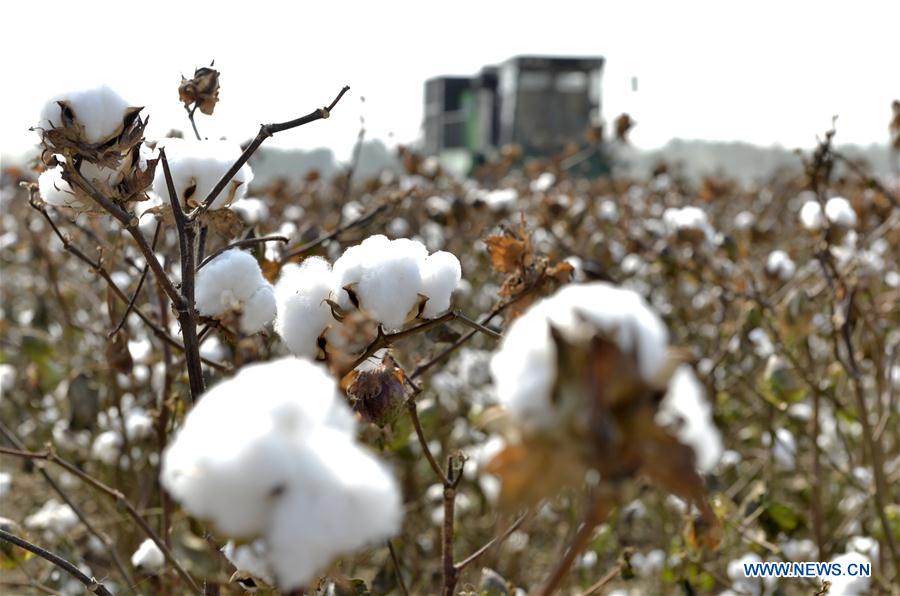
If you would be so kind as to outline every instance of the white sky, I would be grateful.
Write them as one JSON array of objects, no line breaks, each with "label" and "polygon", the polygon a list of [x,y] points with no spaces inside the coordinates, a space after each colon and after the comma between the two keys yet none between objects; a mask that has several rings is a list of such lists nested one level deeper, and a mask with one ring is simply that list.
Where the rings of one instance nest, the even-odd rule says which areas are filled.
[{"label": "white sky", "polygon": [[[176,93],[179,77],[214,59],[222,74],[221,100],[212,119],[199,115],[198,125],[205,137],[227,136],[239,141],[254,135],[260,122],[291,119],[327,103],[345,82],[353,88],[329,120],[277,135],[270,144],[285,147],[331,146],[341,159],[348,155],[358,132],[360,112],[366,115],[368,136],[405,142],[418,137],[422,115],[422,84],[427,77],[443,74],[469,74],[519,53],[606,56],[602,109],[607,120],[626,110],[638,121],[631,140],[643,148],[658,147],[672,138],[742,140],[764,145],[809,146],[837,113],[840,143],[885,143],[892,99],[900,98],[900,1],[708,1],[704,2],[554,0],[550,1],[356,2],[204,2],[182,1],[112,2],[4,2],[0,31],[3,89],[0,101],[0,151],[17,154],[34,144],[27,127],[33,124],[44,101],[55,93],[87,83],[108,82],[151,115],[151,134],[188,126]],[[638,93],[629,89],[632,76],[639,77]]]}]

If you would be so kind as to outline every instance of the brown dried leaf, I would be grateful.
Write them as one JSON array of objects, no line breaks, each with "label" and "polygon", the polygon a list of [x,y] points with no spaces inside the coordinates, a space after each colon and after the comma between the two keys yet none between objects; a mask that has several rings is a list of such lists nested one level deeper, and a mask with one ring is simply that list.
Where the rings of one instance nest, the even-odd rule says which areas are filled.
[{"label": "brown dried leaf", "polygon": [[491,259],[493,268],[496,272],[503,273],[510,273],[519,269],[524,266],[524,262],[528,247],[527,241],[524,241],[509,235],[493,235],[486,238],[485,240]]}]

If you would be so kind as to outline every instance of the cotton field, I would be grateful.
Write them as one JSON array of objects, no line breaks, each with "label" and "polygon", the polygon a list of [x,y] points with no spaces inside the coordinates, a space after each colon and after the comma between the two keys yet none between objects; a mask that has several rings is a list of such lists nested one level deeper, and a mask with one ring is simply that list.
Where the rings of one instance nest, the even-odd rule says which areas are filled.
[{"label": "cotton field", "polygon": [[[588,177],[573,170],[578,148],[533,158],[512,144],[464,176],[412,147],[399,147],[396,168],[360,177],[352,160],[333,178],[312,170],[301,179],[262,181],[253,174],[267,140],[328,126],[353,97],[353,88],[321,89],[322,103],[281,122],[264,124],[252,140],[205,138],[202,131],[220,104],[218,71],[210,65],[173,87],[186,113],[167,138],[150,135],[145,103],[108,85],[70,89],[35,107],[36,159],[22,167],[4,164],[2,175],[0,330],[0,592],[14,594],[445,594],[701,594],[771,596],[786,594],[897,594],[900,567],[900,177],[877,176],[835,146],[841,128],[808,131],[818,146],[796,155],[796,166],[752,185],[721,175],[690,179],[673,163],[660,162],[646,178],[631,174],[620,162],[629,126],[603,145],[609,172]],[[812,561],[872,570],[868,575],[813,573],[803,577],[752,577],[747,565]]]}]

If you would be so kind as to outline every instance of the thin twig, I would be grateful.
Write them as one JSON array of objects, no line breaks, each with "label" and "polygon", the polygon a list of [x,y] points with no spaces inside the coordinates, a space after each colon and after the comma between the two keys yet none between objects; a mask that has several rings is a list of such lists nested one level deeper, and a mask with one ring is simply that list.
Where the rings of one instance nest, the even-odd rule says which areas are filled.
[{"label": "thin twig", "polygon": [[87,590],[93,593],[103,596],[114,596],[104,585],[94,578],[86,575],[77,567],[68,561],[36,545],[10,533],[0,528],[0,539],[10,543],[28,551],[52,563],[67,572],[84,585]]},{"label": "thin twig", "polygon": [[279,235],[272,235],[260,237],[248,238],[232,242],[228,245],[212,253],[203,259],[197,267],[198,271],[218,256],[231,249],[254,245],[269,242],[278,242],[287,243],[289,238]]},{"label": "thin twig", "polygon": [[502,544],[511,534],[517,530],[528,517],[528,512],[524,513],[511,525],[501,534],[493,538],[460,562],[456,563],[455,568],[460,572],[468,566],[476,561],[489,550],[495,546]]},{"label": "thin twig", "polygon": [[305,116],[286,122],[261,125],[260,129],[257,135],[231,167],[213,188],[201,204],[188,215],[188,220],[193,221],[208,210],[211,205],[232,179],[266,139],[280,132],[299,127],[312,122],[330,117],[330,113],[350,87],[345,85],[329,106],[317,109]]},{"label": "thin twig", "polygon": [[[125,323],[135,304],[135,301],[140,293],[149,270],[149,265],[145,263],[136,288],[131,298],[128,303],[119,323],[107,336],[112,337],[121,330]],[[151,248],[155,250],[162,226],[162,222],[158,221],[151,244]]]},{"label": "thin twig", "polygon": [[401,591],[404,596],[409,596],[409,592],[405,584],[403,577],[402,570],[399,558],[393,545],[392,540],[388,539],[387,544],[395,570],[399,587],[400,587]]}]

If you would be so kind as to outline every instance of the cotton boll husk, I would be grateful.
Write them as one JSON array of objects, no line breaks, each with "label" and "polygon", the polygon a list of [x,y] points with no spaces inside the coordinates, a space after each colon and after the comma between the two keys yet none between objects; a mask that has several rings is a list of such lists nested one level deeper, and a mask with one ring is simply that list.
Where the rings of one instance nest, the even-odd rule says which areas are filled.
[{"label": "cotton boll husk", "polygon": [[556,348],[551,336],[550,324],[569,341],[585,341],[598,332],[615,343],[623,353],[635,355],[639,372],[646,383],[655,384],[667,361],[668,333],[662,321],[639,294],[601,282],[586,284],[572,284],[564,287],[551,297],[543,299],[514,321],[505,335],[499,350],[492,359],[491,366],[499,400],[526,426],[545,427],[552,425],[554,420],[550,393],[556,379]]},{"label": "cotton boll husk", "polygon": [[402,508],[399,492],[392,478],[375,458],[348,440],[344,434],[329,428],[315,429],[307,441],[312,448],[294,463],[305,468],[305,483],[288,490],[275,506],[272,516],[279,521],[268,532],[269,560],[278,585],[284,589],[292,589],[306,584],[336,556],[390,537],[399,530]]},{"label": "cotton boll husk", "polygon": [[822,211],[820,204],[812,199],[804,203],[800,211],[800,220],[802,225],[807,231],[814,232],[821,230],[823,226],[824,222]]},{"label": "cotton boll husk", "polygon": [[857,224],[857,216],[850,203],[846,198],[840,197],[833,197],[826,202],[825,209],[825,215],[829,222],[834,225],[846,228],[854,228]]},{"label": "cotton boll husk", "polygon": [[427,249],[420,243],[405,239],[399,239],[390,242],[386,249],[381,254],[365,263],[356,290],[361,308],[390,330],[401,329],[418,299],[422,282],[420,268],[420,262],[427,253]]},{"label": "cotton boll husk", "polygon": [[352,439],[355,428],[354,418],[348,406],[339,399],[335,382],[323,369],[308,361],[294,358],[283,359],[244,367],[233,377],[211,388],[187,415],[185,422],[164,454],[161,481],[166,490],[191,514],[211,521],[224,533],[233,537],[254,537],[267,530],[272,513],[272,495],[290,486],[297,471],[296,463],[299,452],[306,452],[305,439],[316,427],[327,426]]},{"label": "cotton boll husk", "polygon": [[[160,141],[160,145],[164,147],[176,193],[182,205],[188,200],[188,207],[203,202],[222,177],[240,156],[241,152],[239,145],[224,141],[208,140],[202,141],[166,138]],[[253,179],[253,173],[249,165],[244,164],[213,202],[210,208],[214,210],[228,207],[233,202],[241,199],[245,194],[248,186]],[[164,169],[160,163],[156,170],[152,188],[155,193],[168,199],[169,195]],[[186,192],[193,187],[193,192],[186,198]]]},{"label": "cotton boll husk", "polygon": [[106,84],[98,87],[68,92],[56,96],[46,103],[41,113],[39,126],[46,129],[63,126],[61,102],[66,104],[74,115],[74,121],[83,128],[84,140],[90,143],[99,143],[108,139],[121,132],[124,118],[130,106],[128,102]]},{"label": "cotton boll husk", "polygon": [[318,351],[317,340],[326,328],[334,322],[330,307],[325,301],[331,296],[335,278],[330,266],[325,260],[318,257],[311,257],[304,260],[300,265],[289,264],[282,268],[280,277],[275,287],[275,297],[277,314],[275,322],[275,330],[294,355],[314,359]]},{"label": "cotton boll husk", "polygon": [[656,415],[656,421],[659,425],[672,427],[679,440],[693,449],[696,457],[697,468],[702,472],[710,472],[719,461],[723,450],[721,436],[713,421],[712,408],[702,387],[689,366],[683,364],[675,372],[670,380],[668,390],[660,405]]},{"label": "cotton boll husk", "polygon": [[452,292],[461,279],[461,266],[457,257],[449,252],[439,251],[425,258],[422,262],[421,280],[422,279],[421,293],[428,297],[422,313],[422,318],[434,318],[448,309]]},{"label": "cotton boll husk", "polygon": [[253,334],[261,330],[276,317],[276,302],[273,287],[268,284],[258,287],[256,291],[245,303],[240,321],[241,332],[245,334]]},{"label": "cotton boll husk", "polygon": [[134,567],[139,567],[148,571],[153,571],[162,567],[166,561],[163,553],[152,539],[148,538],[141,543],[139,547],[133,554],[131,558],[131,562]]}]

